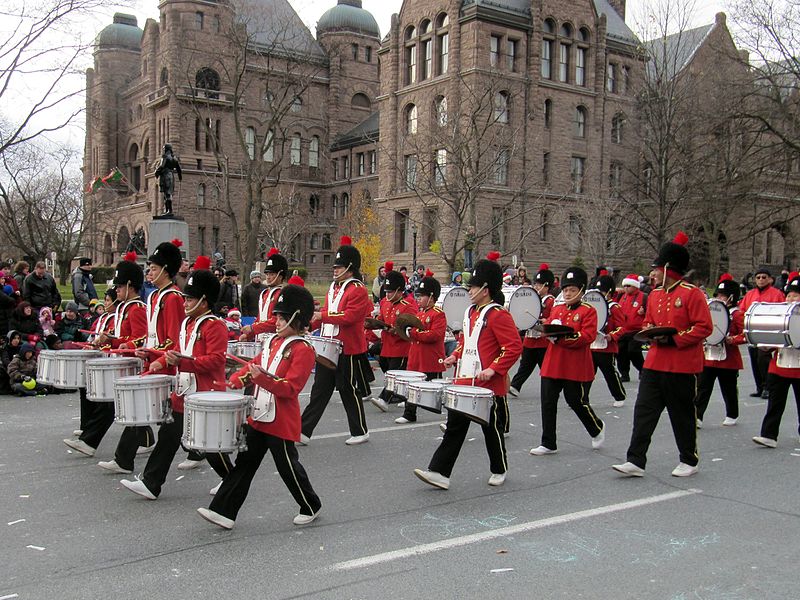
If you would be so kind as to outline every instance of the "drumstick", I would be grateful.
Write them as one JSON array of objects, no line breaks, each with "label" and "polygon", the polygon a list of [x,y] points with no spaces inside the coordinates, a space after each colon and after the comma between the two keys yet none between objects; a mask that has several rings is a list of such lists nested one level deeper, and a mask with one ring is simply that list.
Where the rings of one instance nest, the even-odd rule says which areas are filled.
[{"label": "drumstick", "polygon": [[251,364],[249,362],[229,353],[226,353],[226,358],[230,359],[240,364],[245,365]]},{"label": "drumstick", "polygon": [[[163,355],[169,351],[164,350],[160,350],[148,348],[143,348],[144,351],[156,354]],[[195,357],[179,353],[177,353],[178,358],[194,361]]]},{"label": "drumstick", "polygon": [[109,338],[112,339],[118,339],[117,336],[104,332],[98,332],[90,330],[80,329],[79,328],[79,332],[84,333],[90,335],[104,336]]}]

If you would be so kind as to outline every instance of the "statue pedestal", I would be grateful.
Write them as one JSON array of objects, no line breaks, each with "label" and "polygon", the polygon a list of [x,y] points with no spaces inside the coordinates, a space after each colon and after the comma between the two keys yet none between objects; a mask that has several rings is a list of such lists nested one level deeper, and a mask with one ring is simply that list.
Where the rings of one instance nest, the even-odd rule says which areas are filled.
[{"label": "statue pedestal", "polygon": [[161,218],[152,221],[149,226],[148,247],[148,255],[151,255],[159,244],[163,242],[170,242],[174,239],[179,239],[184,243],[180,249],[183,256],[188,259],[190,255],[189,248],[189,226],[184,220],[166,219]]}]

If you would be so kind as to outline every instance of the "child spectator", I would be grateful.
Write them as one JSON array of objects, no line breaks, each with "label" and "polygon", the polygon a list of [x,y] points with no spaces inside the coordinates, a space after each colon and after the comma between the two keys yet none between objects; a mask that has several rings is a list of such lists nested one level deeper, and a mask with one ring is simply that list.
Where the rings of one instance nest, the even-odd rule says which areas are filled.
[{"label": "child spectator", "polygon": [[11,361],[8,366],[7,371],[11,386],[12,391],[18,395],[23,396],[33,396],[46,394],[47,389],[35,381],[37,366],[33,345],[29,343],[25,343],[21,347],[19,352]]},{"label": "child spectator", "polygon": [[82,315],[81,316],[83,323],[82,329],[91,330],[95,322],[105,311],[105,307],[102,301],[96,299],[92,299],[89,304],[89,310]]},{"label": "child spectator", "polygon": [[46,349],[51,350],[60,350],[64,349],[64,345],[60,337],[56,334],[53,334],[46,336],[45,341]]},{"label": "child spectator", "polygon": [[78,312],[78,305],[73,301],[67,303],[66,308],[61,318],[56,325],[56,332],[63,342],[79,342],[84,340],[84,337],[80,330],[83,326],[83,322]]},{"label": "child spectator", "polygon": [[235,341],[239,339],[241,327],[241,313],[238,309],[234,308],[228,311],[225,321],[228,330],[229,340]]},{"label": "child spectator", "polygon": [[44,307],[39,312],[39,320],[41,327],[43,336],[51,335],[55,332],[56,322],[53,316],[52,308]]}]

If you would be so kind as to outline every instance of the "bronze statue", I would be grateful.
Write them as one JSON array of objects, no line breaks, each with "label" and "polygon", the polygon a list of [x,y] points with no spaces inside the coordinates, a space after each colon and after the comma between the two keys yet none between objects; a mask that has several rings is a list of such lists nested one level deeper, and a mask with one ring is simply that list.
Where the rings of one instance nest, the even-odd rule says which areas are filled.
[{"label": "bronze statue", "polygon": [[174,173],[177,172],[178,180],[182,182],[182,173],[180,164],[170,144],[165,144],[164,149],[159,165],[156,170],[155,174],[159,181],[159,188],[163,194],[164,202],[164,211],[163,216],[168,217],[173,216],[172,205],[172,200],[175,184]]}]

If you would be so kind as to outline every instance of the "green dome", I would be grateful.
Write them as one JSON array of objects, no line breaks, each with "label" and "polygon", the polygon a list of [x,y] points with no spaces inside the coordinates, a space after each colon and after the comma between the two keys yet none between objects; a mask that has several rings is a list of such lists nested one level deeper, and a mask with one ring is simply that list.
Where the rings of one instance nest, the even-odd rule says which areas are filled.
[{"label": "green dome", "polygon": [[318,37],[321,33],[342,31],[359,33],[376,37],[380,37],[379,27],[373,15],[369,11],[362,9],[362,0],[338,0],[338,5],[330,9],[322,15],[317,24],[317,31]]},{"label": "green dome", "polygon": [[137,50],[141,50],[141,41],[144,31],[137,26],[137,19],[135,16],[122,13],[115,13],[113,19],[113,24],[107,26],[100,32],[95,41],[96,47],[119,48],[123,48]]}]

